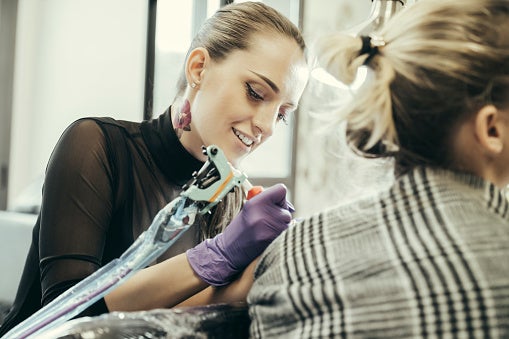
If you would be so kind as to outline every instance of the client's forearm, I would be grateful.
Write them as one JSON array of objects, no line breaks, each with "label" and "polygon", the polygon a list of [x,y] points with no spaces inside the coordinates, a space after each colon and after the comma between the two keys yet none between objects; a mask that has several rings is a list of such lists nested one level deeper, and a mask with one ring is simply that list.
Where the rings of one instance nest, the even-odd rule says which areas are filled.
[{"label": "client's forearm", "polygon": [[244,271],[238,278],[228,285],[221,287],[215,287],[211,286],[196,294],[177,305],[177,307],[184,306],[197,306],[211,304],[224,303],[245,302],[249,291],[253,283],[254,275],[254,270],[259,259],[255,259]]},{"label": "client's forearm", "polygon": [[109,294],[105,296],[105,301],[109,311],[131,311],[146,310],[158,308],[167,308],[175,305],[206,288],[208,284],[201,280],[194,272],[187,260],[185,253],[184,253],[142,270],[137,273]]}]

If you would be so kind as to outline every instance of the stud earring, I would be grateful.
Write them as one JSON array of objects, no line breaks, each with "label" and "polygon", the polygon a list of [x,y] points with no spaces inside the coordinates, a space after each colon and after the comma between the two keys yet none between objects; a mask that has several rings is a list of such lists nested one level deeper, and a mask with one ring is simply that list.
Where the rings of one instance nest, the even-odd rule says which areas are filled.
[{"label": "stud earring", "polygon": [[191,85],[191,88],[194,88],[192,89],[196,88],[197,85],[194,81]]}]

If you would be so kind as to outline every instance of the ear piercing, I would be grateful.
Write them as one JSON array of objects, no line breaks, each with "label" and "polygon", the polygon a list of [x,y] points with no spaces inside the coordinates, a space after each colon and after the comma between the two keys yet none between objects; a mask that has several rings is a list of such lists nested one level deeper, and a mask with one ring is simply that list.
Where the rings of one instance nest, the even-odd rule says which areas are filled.
[{"label": "ear piercing", "polygon": [[191,88],[194,88],[192,89],[196,88],[197,84],[194,82],[192,83],[191,84]]}]

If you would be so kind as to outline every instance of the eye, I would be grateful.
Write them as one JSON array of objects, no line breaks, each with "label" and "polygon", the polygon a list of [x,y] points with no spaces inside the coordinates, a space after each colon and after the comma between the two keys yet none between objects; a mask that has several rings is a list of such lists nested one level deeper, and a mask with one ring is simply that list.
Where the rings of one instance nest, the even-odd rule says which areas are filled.
[{"label": "eye", "polygon": [[288,123],[288,114],[285,112],[279,112],[277,116],[277,122],[283,121],[282,122],[287,125]]},{"label": "eye", "polygon": [[263,96],[262,96],[255,91],[249,83],[246,83],[246,87],[247,95],[252,99],[256,101],[262,101],[264,100]]},{"label": "eye", "polygon": [[296,105],[292,104],[287,104],[289,105],[284,104],[286,105],[281,106],[278,113],[277,118],[277,122],[283,121],[282,122],[286,125],[288,125],[288,120],[291,114],[293,114],[296,110]]}]

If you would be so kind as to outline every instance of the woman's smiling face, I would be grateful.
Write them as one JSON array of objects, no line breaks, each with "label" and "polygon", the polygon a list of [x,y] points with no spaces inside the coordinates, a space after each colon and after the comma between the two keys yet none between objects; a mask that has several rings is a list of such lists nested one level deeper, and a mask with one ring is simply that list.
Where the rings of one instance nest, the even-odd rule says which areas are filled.
[{"label": "woman's smiling face", "polygon": [[245,157],[272,135],[276,123],[285,121],[296,108],[308,80],[308,69],[303,52],[294,40],[278,35],[256,34],[250,39],[252,43],[248,50],[235,50],[221,60],[213,61],[205,49],[196,49],[190,53],[187,64],[189,82],[197,84],[196,88],[190,89],[188,99],[191,105],[191,130],[182,135],[181,142],[196,157],[203,158],[200,147],[215,144],[221,148],[230,162],[235,166]]}]

